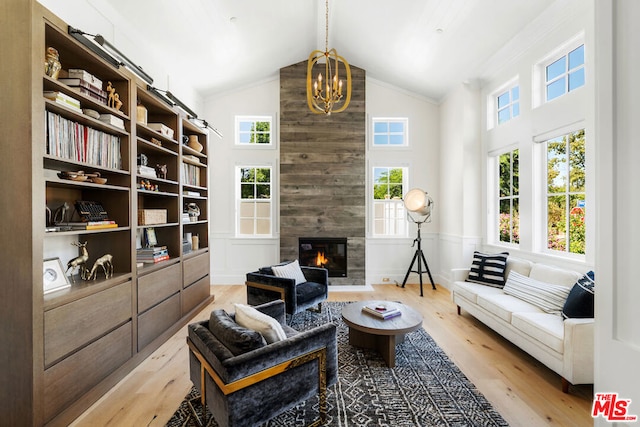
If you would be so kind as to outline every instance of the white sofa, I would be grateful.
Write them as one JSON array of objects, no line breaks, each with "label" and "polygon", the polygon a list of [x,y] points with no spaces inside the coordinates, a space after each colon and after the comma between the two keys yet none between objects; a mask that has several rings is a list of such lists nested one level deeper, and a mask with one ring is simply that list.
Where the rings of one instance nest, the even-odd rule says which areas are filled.
[{"label": "white sofa", "polygon": [[[594,374],[594,319],[563,319],[562,315],[546,313],[536,306],[510,295],[504,293],[502,289],[476,283],[466,282],[470,269],[452,269],[451,297],[460,315],[461,308],[537,359],[562,377],[562,391],[568,392],[569,384],[593,384]],[[571,288],[582,275],[576,272],[557,268],[524,260],[508,257],[505,278],[512,270],[538,281],[566,286]]]}]

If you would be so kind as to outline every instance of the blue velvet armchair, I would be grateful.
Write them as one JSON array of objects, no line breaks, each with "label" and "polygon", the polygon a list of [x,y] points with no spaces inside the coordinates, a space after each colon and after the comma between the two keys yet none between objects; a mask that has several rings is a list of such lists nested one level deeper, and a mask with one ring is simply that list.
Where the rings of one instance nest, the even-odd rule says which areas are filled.
[{"label": "blue velvet armchair", "polygon": [[[336,327],[331,322],[300,333],[285,324],[285,305],[283,301],[274,301],[254,308],[278,320],[288,338],[269,344],[263,343],[248,352],[243,343],[225,344],[229,337],[224,337],[225,332],[214,328],[218,336],[211,332],[209,322],[213,322],[214,311],[210,320],[189,324],[187,342],[189,347],[190,377],[194,385],[200,392],[203,405],[203,421],[206,426],[206,407],[220,427],[240,426],[244,427],[261,425],[270,419],[317,394],[319,398],[319,418],[314,425],[319,425],[325,422],[327,409],[327,386],[336,383],[338,373]],[[235,315],[223,313],[232,319],[230,329],[234,328]]]},{"label": "blue velvet armchair", "polygon": [[296,284],[294,279],[279,277],[275,276],[271,267],[263,267],[257,271],[246,274],[246,282],[247,302],[251,305],[257,305],[278,299],[285,301],[286,313],[292,315],[311,308],[316,308],[320,311],[322,302],[328,298],[328,270],[324,268],[301,266],[302,273],[305,277],[305,282]]}]

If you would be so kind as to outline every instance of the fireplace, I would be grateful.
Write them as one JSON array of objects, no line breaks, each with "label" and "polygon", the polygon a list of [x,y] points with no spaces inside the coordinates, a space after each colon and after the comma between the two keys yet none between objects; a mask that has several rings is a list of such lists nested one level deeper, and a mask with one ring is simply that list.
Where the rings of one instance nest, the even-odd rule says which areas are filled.
[{"label": "fireplace", "polygon": [[299,238],[299,261],[301,265],[319,267],[327,268],[329,277],[347,277],[347,238],[320,238]]}]

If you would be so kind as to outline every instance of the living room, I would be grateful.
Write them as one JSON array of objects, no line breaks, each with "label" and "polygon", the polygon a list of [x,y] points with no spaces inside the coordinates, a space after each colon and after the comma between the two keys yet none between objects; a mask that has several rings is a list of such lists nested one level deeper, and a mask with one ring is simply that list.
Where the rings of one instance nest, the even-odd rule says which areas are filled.
[{"label": "living room", "polygon": [[[412,276],[405,296],[396,294],[395,283],[401,283],[414,251],[415,225],[405,221],[404,235],[393,237],[377,235],[373,226],[373,202],[366,196],[373,186],[373,168],[390,166],[407,169],[407,188],[420,187],[427,191],[436,204],[431,222],[422,227],[423,249],[440,292],[451,288],[451,269],[470,266],[473,250],[492,252],[508,251],[511,255],[581,272],[592,270],[597,272],[595,391],[613,391],[636,402],[640,397],[631,373],[622,368],[637,355],[638,334],[632,328],[634,317],[632,303],[638,292],[627,284],[632,283],[635,248],[631,243],[635,230],[630,214],[638,203],[622,195],[633,194],[630,182],[637,172],[631,162],[638,150],[630,144],[632,133],[634,105],[619,87],[635,88],[632,77],[624,73],[625,63],[614,62],[609,47],[612,43],[625,54],[626,43],[637,31],[622,18],[638,14],[637,7],[621,1],[613,7],[599,2],[559,1],[546,2],[541,12],[482,64],[473,64],[473,79],[458,82],[445,94],[433,98],[396,85],[394,79],[385,80],[368,71],[365,63],[344,56],[366,72],[366,96],[362,126],[368,133],[375,118],[407,118],[410,142],[406,147],[388,150],[374,147],[369,136],[356,153],[365,176],[356,184],[362,195],[359,243],[363,257],[363,274],[355,281],[339,282],[331,292],[333,300],[368,299],[367,293],[386,287],[386,298],[405,299],[417,305],[429,304],[429,291],[420,299],[416,287],[417,275]],[[278,189],[279,177],[287,160],[281,122],[283,115],[280,69],[270,69],[252,82],[200,94],[172,70],[165,72],[146,51],[130,41],[142,34],[127,29],[114,4],[103,8],[89,1],[71,6],[44,1],[40,2],[71,25],[89,32],[111,26],[117,45],[125,44],[127,55],[155,72],[156,81],[166,80],[172,91],[209,121],[225,137],[210,136],[210,191],[209,242],[211,291],[220,305],[242,297],[246,272],[290,258],[291,245],[283,246],[282,197]],[[582,254],[560,254],[544,249],[544,220],[540,211],[542,197],[538,168],[544,161],[543,142],[582,129],[586,132],[586,249]],[[243,166],[268,166],[274,171],[270,234],[266,237],[240,236],[236,229],[236,168]],[[518,242],[500,240],[493,220],[499,215],[489,203],[497,197],[492,192],[492,161],[517,147],[521,166]],[[551,56],[580,45],[584,44],[585,85],[545,105],[536,89],[541,64]],[[253,150],[236,145],[236,117],[269,117],[274,130],[274,144],[265,149]],[[514,78],[519,88],[519,116],[499,125],[493,121],[489,101],[514,86]],[[319,125],[330,127],[340,122],[340,112]],[[629,115],[615,121],[607,113],[615,110]],[[283,64],[282,68],[305,61],[305,55]],[[446,301],[438,300],[445,311]]]}]

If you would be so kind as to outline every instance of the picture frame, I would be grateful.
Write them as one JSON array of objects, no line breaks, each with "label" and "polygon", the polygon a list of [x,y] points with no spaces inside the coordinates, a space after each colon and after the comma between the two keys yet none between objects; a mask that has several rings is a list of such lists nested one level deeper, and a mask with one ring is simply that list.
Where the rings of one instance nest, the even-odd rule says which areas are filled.
[{"label": "picture frame", "polygon": [[144,231],[144,240],[146,247],[152,247],[157,246],[157,239],[155,231],[155,229],[151,227],[149,228],[145,228]]},{"label": "picture frame", "polygon": [[70,282],[64,272],[62,263],[59,257],[45,259],[43,262],[43,288],[44,294],[68,288],[71,286]]}]

